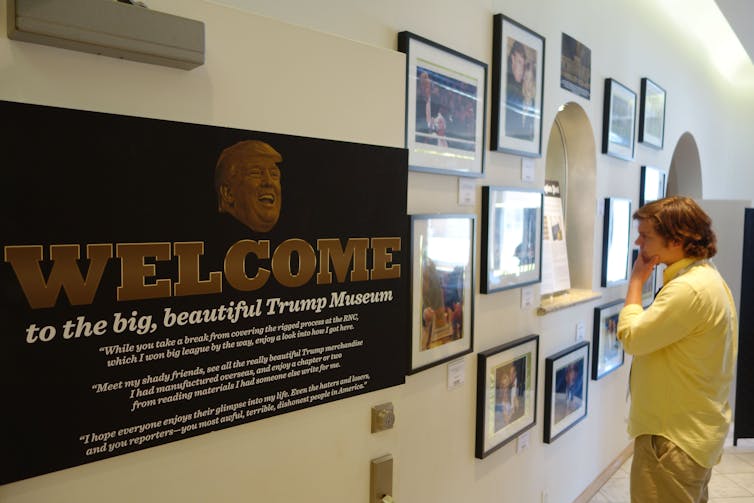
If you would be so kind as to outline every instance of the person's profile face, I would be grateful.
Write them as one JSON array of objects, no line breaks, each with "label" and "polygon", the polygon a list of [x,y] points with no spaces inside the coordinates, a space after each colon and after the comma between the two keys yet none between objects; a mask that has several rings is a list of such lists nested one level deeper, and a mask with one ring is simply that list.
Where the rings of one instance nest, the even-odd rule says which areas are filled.
[{"label": "person's profile face", "polygon": [[239,161],[235,168],[234,184],[231,188],[235,202],[234,216],[253,230],[263,232],[271,230],[277,222],[280,213],[282,200],[281,196],[280,169],[271,157],[257,157],[246,160]]},{"label": "person's profile face", "polygon": [[670,253],[670,249],[666,240],[660,235],[656,231],[652,222],[648,220],[640,220],[638,226],[639,236],[635,242],[640,248],[640,252],[644,260],[648,261],[654,256],[658,256],[661,263],[667,263]]},{"label": "person's profile face", "polygon": [[515,51],[511,52],[510,63],[511,67],[511,71],[513,75],[516,82],[522,82],[523,78],[524,71],[525,65],[525,60],[524,56],[521,52]]}]

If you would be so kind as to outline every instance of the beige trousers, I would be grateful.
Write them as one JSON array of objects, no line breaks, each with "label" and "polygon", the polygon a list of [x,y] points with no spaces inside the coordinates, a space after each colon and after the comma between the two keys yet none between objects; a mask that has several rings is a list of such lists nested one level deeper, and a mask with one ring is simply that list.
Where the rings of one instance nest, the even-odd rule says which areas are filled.
[{"label": "beige trousers", "polygon": [[631,503],[706,503],[708,499],[708,485],[711,475],[711,469],[703,467],[697,463],[681,449],[668,439],[655,435],[639,435],[634,442],[634,452],[630,477]]}]

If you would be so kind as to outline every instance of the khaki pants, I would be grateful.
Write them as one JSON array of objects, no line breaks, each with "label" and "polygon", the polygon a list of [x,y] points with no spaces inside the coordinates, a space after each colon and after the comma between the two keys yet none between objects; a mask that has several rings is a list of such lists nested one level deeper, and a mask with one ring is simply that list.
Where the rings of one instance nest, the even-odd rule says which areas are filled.
[{"label": "khaki pants", "polygon": [[635,439],[630,478],[632,503],[706,503],[708,499],[708,485],[711,475],[711,469],[702,467],[671,441],[663,437],[655,435],[640,435]]}]

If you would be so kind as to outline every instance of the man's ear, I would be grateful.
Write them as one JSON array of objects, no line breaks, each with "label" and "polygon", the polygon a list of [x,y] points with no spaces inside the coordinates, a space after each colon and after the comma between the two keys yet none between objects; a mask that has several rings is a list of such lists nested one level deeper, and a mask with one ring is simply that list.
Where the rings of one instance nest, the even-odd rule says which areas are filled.
[{"label": "man's ear", "polygon": [[672,239],[668,241],[669,247],[674,248],[680,248],[682,249],[684,244],[682,240],[678,239]]},{"label": "man's ear", "polygon": [[220,184],[219,191],[221,199],[221,207],[234,207],[234,198],[232,192],[230,188],[227,184]]}]

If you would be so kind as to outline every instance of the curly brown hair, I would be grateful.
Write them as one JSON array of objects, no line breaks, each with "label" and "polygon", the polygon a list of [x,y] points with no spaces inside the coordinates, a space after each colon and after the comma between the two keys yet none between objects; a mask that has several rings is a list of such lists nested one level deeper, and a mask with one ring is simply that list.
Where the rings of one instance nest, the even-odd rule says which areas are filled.
[{"label": "curly brown hair", "polygon": [[685,256],[699,258],[711,258],[717,253],[716,236],[711,227],[711,219],[692,198],[681,196],[672,196],[645,204],[633,214],[633,219],[651,221],[654,225],[654,229],[663,239],[682,243]]}]

